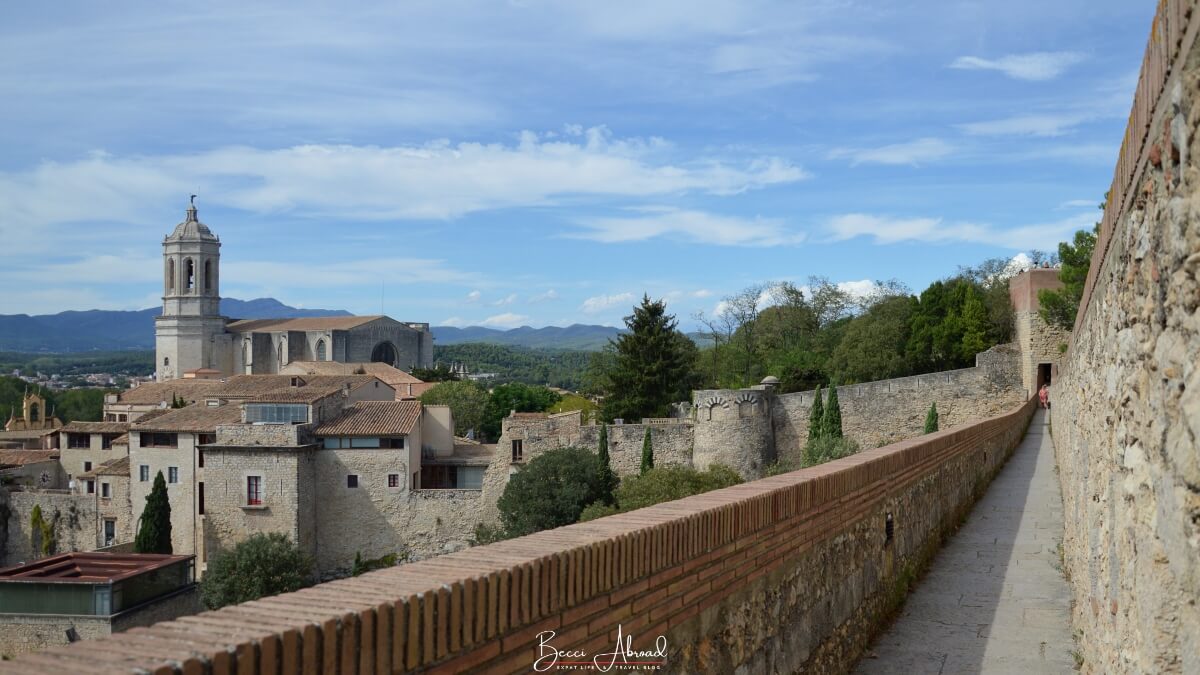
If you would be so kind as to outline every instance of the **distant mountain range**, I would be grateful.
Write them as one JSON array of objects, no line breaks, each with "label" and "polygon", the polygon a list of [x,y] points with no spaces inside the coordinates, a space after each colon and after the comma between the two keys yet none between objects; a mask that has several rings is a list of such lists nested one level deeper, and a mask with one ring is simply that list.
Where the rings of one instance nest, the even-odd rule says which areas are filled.
[{"label": "distant mountain range", "polygon": [[574,324],[566,327],[551,326],[540,328],[525,326],[508,330],[501,330],[478,326],[464,327],[432,327],[435,343],[439,345],[450,345],[466,343],[484,343],[533,348],[543,348],[585,350],[591,351],[603,348],[611,338],[615,338],[621,331],[610,326]]},{"label": "distant mountain range", "polygon": [[[68,311],[50,315],[0,315],[0,350],[30,352],[72,352],[109,350],[154,349],[154,318],[162,312],[160,307],[135,311],[116,311],[104,310]],[[245,301],[224,297],[221,302],[221,311],[224,316],[242,319],[332,316],[345,316],[351,313],[341,310],[305,309],[291,307],[269,297]]]}]

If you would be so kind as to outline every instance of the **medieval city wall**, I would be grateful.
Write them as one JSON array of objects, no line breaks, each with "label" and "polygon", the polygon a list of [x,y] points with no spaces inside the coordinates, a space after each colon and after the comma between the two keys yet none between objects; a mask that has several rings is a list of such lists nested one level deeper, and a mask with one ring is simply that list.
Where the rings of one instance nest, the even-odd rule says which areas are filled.
[{"label": "medieval city wall", "polygon": [[1160,5],[1072,339],[1052,390],[1051,426],[1063,490],[1065,525],[1064,560],[1075,598],[1074,620],[1086,671],[1094,673],[1142,672],[1200,673],[1200,451],[1200,252],[1200,135],[1200,49],[1195,42],[1200,20],[1194,0],[1168,0]]},{"label": "medieval city wall", "polygon": [[44,557],[41,551],[34,551],[31,523],[32,512],[35,505],[40,507],[44,519],[54,523],[55,545],[51,553],[58,553],[70,551],[90,551],[97,548],[97,504],[96,495],[74,495],[65,490],[7,490],[7,508],[0,507],[0,515],[7,514],[6,528],[0,528],[7,531],[6,545],[0,549],[0,566],[12,565]]}]

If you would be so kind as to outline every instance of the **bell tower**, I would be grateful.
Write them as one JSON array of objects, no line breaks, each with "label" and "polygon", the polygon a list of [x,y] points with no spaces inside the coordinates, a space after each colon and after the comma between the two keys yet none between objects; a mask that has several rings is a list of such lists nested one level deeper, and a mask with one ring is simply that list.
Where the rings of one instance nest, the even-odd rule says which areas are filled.
[{"label": "bell tower", "polygon": [[226,319],[220,315],[219,272],[220,240],[205,224],[199,221],[193,195],[185,218],[163,242],[163,314],[156,318],[156,380],[161,381],[179,378],[187,371],[199,368],[225,369],[223,349],[228,340],[225,334]]}]

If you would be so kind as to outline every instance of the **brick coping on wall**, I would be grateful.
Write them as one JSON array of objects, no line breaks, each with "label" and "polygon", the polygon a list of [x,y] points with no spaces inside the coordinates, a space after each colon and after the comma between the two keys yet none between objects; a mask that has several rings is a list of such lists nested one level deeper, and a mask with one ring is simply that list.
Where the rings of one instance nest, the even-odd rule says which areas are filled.
[{"label": "brick coping on wall", "polygon": [[1163,95],[1171,78],[1179,75],[1175,64],[1178,56],[1187,52],[1196,39],[1198,27],[1190,24],[1197,0],[1161,0],[1152,24],[1148,43],[1133,100],[1132,108],[1120,151],[1084,289],[1072,334],[1076,333],[1081,326],[1116,227],[1135,204],[1139,193],[1135,181],[1142,175],[1148,160],[1147,143],[1154,121],[1164,116],[1166,99]]},{"label": "brick coping on wall", "polygon": [[[562,629],[563,644],[585,643],[593,630],[603,645],[618,621],[640,619],[643,627],[660,619],[631,601],[673,575],[671,613],[652,629],[672,627],[773,570],[800,547],[831,538],[884,499],[929,476],[948,461],[1029,421],[1033,399],[1003,415],[856,454],[827,464],[642,509],[395,567],[71,646],[50,649],[0,665],[0,672],[304,673],[313,672],[370,673],[420,669],[456,673],[484,663],[501,671],[529,667],[534,637],[545,629]],[[700,581],[695,571],[725,557],[726,574]],[[609,617],[604,611],[621,606],[625,611]]]}]

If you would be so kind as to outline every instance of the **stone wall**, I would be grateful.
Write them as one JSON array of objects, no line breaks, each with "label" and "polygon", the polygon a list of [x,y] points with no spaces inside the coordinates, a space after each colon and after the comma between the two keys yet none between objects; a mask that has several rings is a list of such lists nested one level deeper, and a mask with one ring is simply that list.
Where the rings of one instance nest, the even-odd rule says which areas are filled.
[{"label": "stone wall", "polygon": [[[315,453],[313,449],[258,449],[213,447],[205,451],[205,483],[204,549],[210,557],[219,551],[228,549],[256,533],[280,532],[286,534],[304,550],[316,555],[316,499],[313,493]],[[262,476],[262,505],[247,505],[246,484],[250,475]]]},{"label": "stone wall", "polygon": [[[655,466],[675,465],[692,466],[693,425],[689,422],[671,424],[636,424],[608,425],[607,429],[611,466],[619,476],[636,475],[640,472],[642,449],[646,428],[650,429]],[[585,425],[581,427],[578,443],[582,447],[598,453],[600,425]]]},{"label": "stone wall", "polygon": [[1022,383],[1028,395],[1032,396],[1039,386],[1039,366],[1046,364],[1051,366],[1051,374],[1059,362],[1063,349],[1070,338],[1070,331],[1049,325],[1040,316],[1039,290],[1056,290],[1063,287],[1056,269],[1039,268],[1025,271],[1010,280],[1010,298],[1014,313],[1014,330],[1017,344],[1021,352],[1021,375]]},{"label": "stone wall", "polygon": [[[943,537],[955,528],[1023,435],[1034,408],[1031,401],[999,417],[863,453],[819,466],[676,501],[362,575],[154,627],[156,649],[152,654],[138,648],[133,637],[113,636],[105,653],[91,653],[84,644],[55,652],[56,664],[86,672],[120,668],[153,671],[164,662],[181,672],[216,670],[234,654],[254,654],[259,671],[382,672],[528,672],[548,644],[584,659],[613,650],[619,635],[631,637],[634,649],[648,650],[671,673],[845,672],[852,666]],[[187,639],[196,626],[209,626],[210,643]]]},{"label": "stone wall", "polygon": [[0,561],[0,566],[11,565],[44,557],[42,553],[34,550],[31,535],[31,519],[33,506],[40,506],[44,518],[54,520],[56,545],[51,553],[94,550],[98,545],[96,541],[98,524],[96,495],[77,495],[57,490],[10,491],[8,495],[7,544],[0,552],[4,556]]},{"label": "stone wall", "polygon": [[91,640],[127,630],[198,613],[203,609],[197,586],[193,585],[179,591],[111,616],[58,615],[52,614],[18,614],[0,613],[0,655],[10,657],[51,647],[68,644],[67,631],[73,628],[82,640]]},{"label": "stone wall", "polygon": [[1052,391],[1052,431],[1063,490],[1066,528],[1064,544],[1065,566],[1075,594],[1074,618],[1086,672],[1096,672],[1200,673],[1200,449],[1200,168],[1195,160],[1200,156],[1200,48],[1194,43],[1200,20],[1194,1],[1168,1],[1160,5],[1148,51],[1073,337]]},{"label": "stone wall", "polygon": [[[1020,355],[1014,345],[1000,345],[976,356],[977,367],[838,387],[838,393],[844,433],[866,450],[918,436],[923,433],[925,419],[931,404],[937,403],[941,429],[958,426],[973,420],[990,418],[1025,400],[1019,367]],[[815,391],[776,395],[771,405],[775,446],[780,460],[797,465],[808,435],[808,422]]]}]

